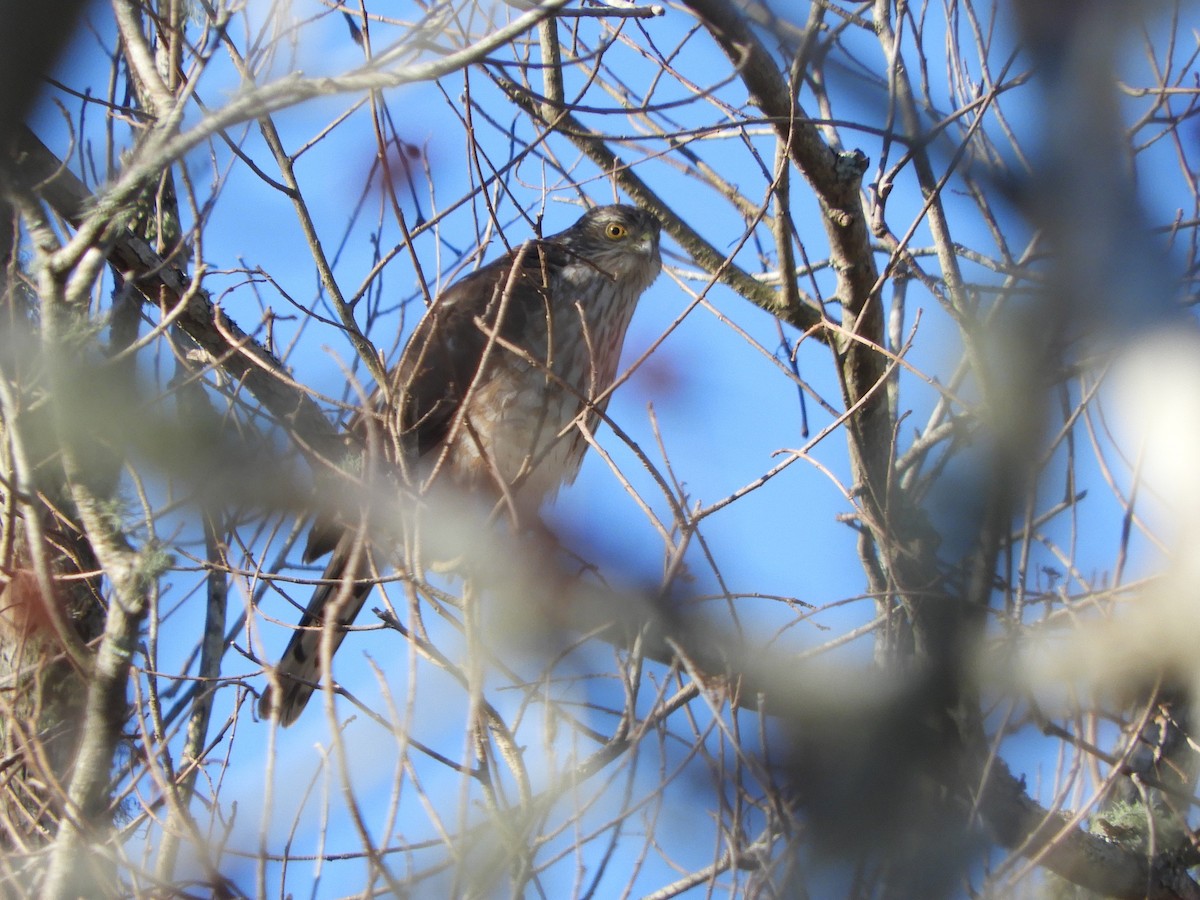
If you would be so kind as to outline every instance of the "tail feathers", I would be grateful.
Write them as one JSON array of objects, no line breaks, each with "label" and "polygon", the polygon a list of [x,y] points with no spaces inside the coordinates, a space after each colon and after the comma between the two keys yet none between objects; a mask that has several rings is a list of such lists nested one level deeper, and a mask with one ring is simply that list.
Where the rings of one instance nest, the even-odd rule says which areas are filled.
[{"label": "tail feathers", "polygon": [[[366,583],[345,584],[354,550],[353,535],[346,534],[339,542],[322,576],[325,582],[315,589],[303,616],[275,670],[275,679],[259,700],[259,713],[264,719],[277,715],[281,725],[285,727],[295,722],[303,711],[321,677],[320,649],[327,609],[335,603],[340,604],[333,630],[331,655],[336,652],[346,634],[345,628],[352,623],[362,608],[372,586]],[[366,579],[369,572],[365,550],[358,548],[358,555],[365,558],[358,566],[356,580]]]}]

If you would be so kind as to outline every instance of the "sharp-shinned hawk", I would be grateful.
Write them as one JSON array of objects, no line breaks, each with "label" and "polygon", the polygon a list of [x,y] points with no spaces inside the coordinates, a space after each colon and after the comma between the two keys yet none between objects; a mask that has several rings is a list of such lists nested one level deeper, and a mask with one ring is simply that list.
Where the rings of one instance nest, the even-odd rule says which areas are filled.
[{"label": "sharp-shinned hawk", "polygon": [[[627,328],[638,298],[660,273],[659,222],[651,214],[625,204],[592,208],[568,229],[544,239],[529,241],[452,285],[437,298],[417,327],[372,410],[374,432],[386,435],[384,454],[402,469],[428,477],[449,478],[456,486],[502,498],[517,509],[532,511],[576,476],[587,446],[582,427],[591,430],[607,403]],[[358,533],[319,522],[310,533],[304,561],[334,553],[276,670],[275,687],[264,694],[259,707],[264,717],[276,713],[284,726],[296,721],[320,677],[319,650],[326,608],[337,598],[337,620],[332,638],[336,648],[370,592],[369,573]]]}]

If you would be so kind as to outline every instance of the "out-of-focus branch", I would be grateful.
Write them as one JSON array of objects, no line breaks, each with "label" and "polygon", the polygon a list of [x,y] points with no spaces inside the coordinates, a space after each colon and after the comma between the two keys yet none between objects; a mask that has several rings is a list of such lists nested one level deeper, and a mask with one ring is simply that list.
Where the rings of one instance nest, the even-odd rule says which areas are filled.
[{"label": "out-of-focus branch", "polygon": [[32,4],[19,0],[1,0],[0,5],[0,21],[5,24],[0,30],[0,145],[7,141],[24,115],[35,94],[42,89],[42,79],[73,32],[73,24],[87,4],[82,0],[48,0],[42,3]]},{"label": "out-of-focus branch", "polygon": [[[157,307],[162,298],[183,307],[170,310],[176,324],[198,344],[232,380],[242,384],[312,452],[327,459],[336,444],[336,432],[318,406],[290,378],[280,360],[222,313],[203,290],[197,289],[183,273],[166,263],[146,242],[126,230],[112,236],[109,259],[126,272],[130,280],[147,301]],[[22,129],[12,175],[27,188],[35,189],[54,212],[70,223],[79,224],[87,214],[92,197],[88,189],[29,130]]]},{"label": "out-of-focus branch", "polygon": [[147,562],[129,543],[105,504],[111,499],[96,492],[94,483],[108,484],[110,479],[98,478],[83,461],[84,451],[66,399],[79,394],[72,343],[82,305],[71,302],[73,273],[57,271],[48,263],[58,248],[57,240],[38,203],[22,196],[21,205],[36,253],[35,269],[40,300],[42,345],[49,375],[52,416],[67,487],[89,543],[110,585],[104,631],[89,666],[80,743],[67,789],[65,813],[49,856],[49,866],[40,896],[67,900],[90,892],[97,880],[99,856],[91,852],[91,843],[107,828],[107,802],[112,762],[125,719],[125,700],[132,657],[147,606]]},{"label": "out-of-focus branch", "polygon": [[[557,572],[538,556],[536,573],[518,565],[505,574],[516,583],[499,586],[503,596],[520,596],[535,609],[554,603],[571,611],[570,627],[627,650],[634,635],[645,658],[675,667],[682,661],[697,691],[718,691],[732,707],[764,713],[802,728],[820,719],[822,709],[840,710],[840,703],[822,694],[821,679],[808,669],[796,667],[793,657],[756,648],[750,656],[723,631],[708,628],[693,617],[676,617],[649,598],[591,583]],[[1003,761],[962,745],[959,734],[941,735],[927,721],[907,721],[906,730],[922,735],[920,745],[951,747],[958,764],[931,769],[939,789],[947,791],[959,809],[974,810],[998,842],[1079,885],[1113,897],[1173,900],[1200,898],[1200,891],[1185,870],[1196,861],[1169,850],[1153,858],[1090,832],[1034,801],[1023,779],[1014,776]],[[474,546],[483,558],[528,559],[535,558],[507,547],[503,538],[481,532]],[[912,693],[900,692],[896,702],[924,706],[919,684]],[[615,744],[598,752],[597,760],[606,763],[626,748]]]}]

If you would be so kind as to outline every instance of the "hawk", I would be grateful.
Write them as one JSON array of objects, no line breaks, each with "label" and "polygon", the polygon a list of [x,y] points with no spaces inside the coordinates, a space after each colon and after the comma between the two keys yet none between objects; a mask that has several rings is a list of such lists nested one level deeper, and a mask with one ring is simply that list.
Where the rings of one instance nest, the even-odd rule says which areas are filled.
[{"label": "hawk", "polygon": [[[404,473],[449,479],[458,487],[500,498],[514,510],[534,511],[576,477],[587,447],[582,426],[590,431],[607,405],[627,327],[638,299],[661,272],[658,219],[628,204],[594,207],[566,230],[544,239],[531,240],[453,284],[436,299],[417,326],[385,388],[357,418],[358,431],[373,416],[371,432],[390,436],[382,452]],[[333,554],[275,673],[275,684],[260,700],[260,713],[289,726],[300,715],[320,677],[319,650],[326,608],[337,599],[337,622],[332,636],[335,650],[370,592],[369,571],[358,533],[319,521],[310,532],[304,561]]]}]

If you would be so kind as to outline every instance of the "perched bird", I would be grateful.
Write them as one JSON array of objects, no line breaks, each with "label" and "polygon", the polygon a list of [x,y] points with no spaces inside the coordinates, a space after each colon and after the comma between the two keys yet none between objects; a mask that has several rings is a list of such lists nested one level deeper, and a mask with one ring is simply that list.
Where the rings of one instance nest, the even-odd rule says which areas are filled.
[{"label": "perched bird", "polygon": [[[593,207],[568,229],[547,238],[528,241],[452,285],[436,299],[415,330],[389,380],[369,410],[359,413],[358,429],[373,416],[371,432],[385,435],[383,455],[409,476],[448,478],[455,486],[502,500],[511,511],[532,512],[577,475],[587,447],[579,422],[590,430],[607,404],[627,327],[639,297],[661,272],[658,219],[628,204]],[[369,571],[358,532],[320,521],[310,532],[304,561],[333,554],[275,673],[277,683],[260,700],[260,713],[289,726],[300,715],[320,677],[319,649],[326,610],[336,599],[338,622],[333,637],[335,650],[370,592]]]}]

